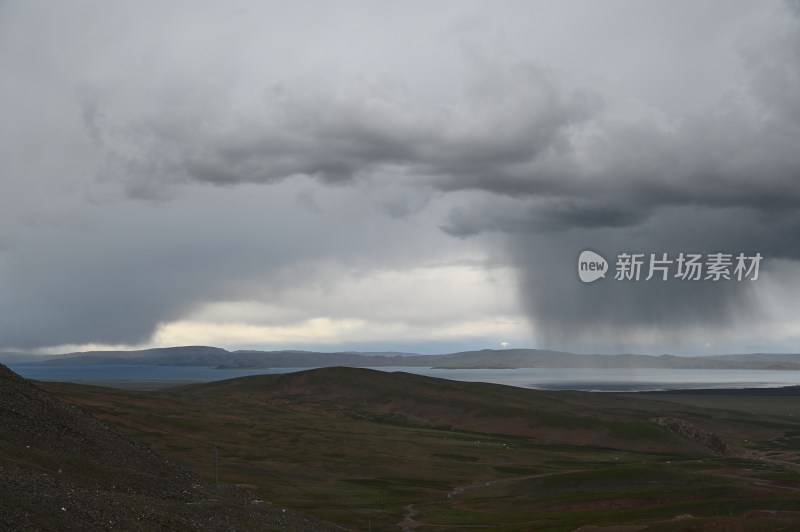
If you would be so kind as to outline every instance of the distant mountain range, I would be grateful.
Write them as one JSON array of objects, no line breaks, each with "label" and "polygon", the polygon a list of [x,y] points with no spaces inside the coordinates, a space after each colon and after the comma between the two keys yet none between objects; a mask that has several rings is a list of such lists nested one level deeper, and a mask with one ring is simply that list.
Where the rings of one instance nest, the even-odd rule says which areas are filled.
[{"label": "distant mountain range", "polygon": [[458,369],[496,368],[501,369],[526,368],[645,368],[685,369],[800,370],[800,354],[738,354],[690,357],[663,354],[657,356],[628,354],[606,355],[584,355],[565,352],[531,349],[480,350],[438,355],[425,355],[391,352],[335,352],[329,353],[291,350],[273,351],[228,351],[222,348],[202,346],[187,346],[131,351],[98,351],[73,353],[58,355],[32,355],[16,353],[0,353],[0,362],[8,364],[77,365],[122,365],[210,366],[222,369],[289,367],[303,368],[345,366],[354,367],[427,367]]}]

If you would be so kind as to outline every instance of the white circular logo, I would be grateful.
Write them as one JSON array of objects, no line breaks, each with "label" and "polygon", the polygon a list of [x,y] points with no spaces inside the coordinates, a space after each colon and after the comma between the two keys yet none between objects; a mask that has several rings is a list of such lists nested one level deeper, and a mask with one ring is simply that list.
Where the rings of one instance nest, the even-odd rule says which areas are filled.
[{"label": "white circular logo", "polygon": [[578,260],[578,273],[580,280],[586,283],[590,283],[604,277],[608,269],[608,263],[602,256],[592,251],[586,250],[580,253]]}]

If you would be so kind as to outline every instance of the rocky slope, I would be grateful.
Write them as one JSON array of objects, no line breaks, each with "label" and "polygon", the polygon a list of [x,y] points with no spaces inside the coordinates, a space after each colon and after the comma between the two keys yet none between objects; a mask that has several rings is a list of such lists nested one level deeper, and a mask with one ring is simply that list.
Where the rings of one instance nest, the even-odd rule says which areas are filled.
[{"label": "rocky slope", "polygon": [[656,424],[666,428],[682,437],[695,442],[704,447],[709,449],[715,453],[728,456],[735,453],[717,434],[702,430],[689,423],[684,420],[670,417],[656,417],[651,420]]},{"label": "rocky slope", "polygon": [[0,365],[0,530],[111,530],[342,530],[337,527],[258,500],[245,490],[227,486],[216,493],[213,487],[202,483],[197,476],[138,442],[113,430],[76,407],[68,405]]}]

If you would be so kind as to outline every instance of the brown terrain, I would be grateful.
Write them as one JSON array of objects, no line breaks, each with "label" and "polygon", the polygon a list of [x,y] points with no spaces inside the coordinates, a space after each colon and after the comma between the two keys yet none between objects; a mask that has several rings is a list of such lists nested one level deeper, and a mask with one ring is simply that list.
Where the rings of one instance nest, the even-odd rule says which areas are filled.
[{"label": "brown terrain", "polygon": [[343,530],[336,526],[257,499],[251,492],[226,485],[216,494],[214,486],[203,482],[194,474],[135,440],[114,430],[77,407],[65,403],[0,365],[0,530],[285,530],[326,531]]},{"label": "brown terrain", "polygon": [[[280,375],[263,375],[145,392],[69,383],[31,383],[0,367],[0,529],[246,530],[336,530],[330,521],[352,530],[463,530],[477,528],[502,531],[647,530],[800,530],[798,468],[800,391],[796,388],[705,393],[617,394],[530,390],[492,384],[456,382],[405,373],[349,368],[325,368]],[[215,493],[214,447],[219,450],[220,494]]]}]

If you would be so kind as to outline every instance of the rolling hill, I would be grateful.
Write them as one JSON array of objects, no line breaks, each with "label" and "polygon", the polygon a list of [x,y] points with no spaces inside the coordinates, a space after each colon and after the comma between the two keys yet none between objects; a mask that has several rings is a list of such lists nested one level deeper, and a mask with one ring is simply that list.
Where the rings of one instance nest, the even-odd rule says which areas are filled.
[{"label": "rolling hill", "polygon": [[164,393],[168,396],[192,397],[200,403],[234,399],[252,405],[285,405],[311,411],[357,419],[401,425],[521,436],[542,442],[577,445],[594,445],[641,451],[673,451],[708,452],[687,442],[663,432],[652,423],[652,401],[635,401],[628,397],[604,395],[601,402],[595,395],[578,392],[553,393],[494,384],[451,381],[402,372],[388,372],[359,368],[336,367],[310,370],[280,375],[263,375],[178,387]]},{"label": "rolling hill", "polygon": [[[799,423],[797,390],[763,397],[757,409],[750,409],[750,396],[655,395],[539,391],[498,385],[449,381],[400,372],[334,367],[277,375],[254,376],[149,392],[139,392],[63,383],[44,383],[47,389],[210,478],[208,441],[219,442],[221,479],[225,485],[244,485],[264,498],[355,530],[394,530],[461,529],[477,526],[491,530],[571,530],[590,525],[629,525],[641,530],[679,530],[689,527],[718,529],[789,530],[800,523],[797,472]],[[782,511],[780,521],[759,512]],[[727,400],[727,405],[705,406],[699,403]],[[677,515],[689,522],[672,523]]]},{"label": "rolling hill", "polygon": [[218,493],[195,474],[139,442],[115,430],[78,408],[60,400],[0,365],[0,528],[7,530],[90,530],[105,529],[240,530],[245,529],[340,530],[334,526],[263,502],[247,491],[227,486]]}]

